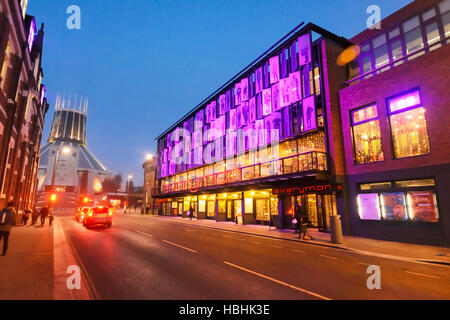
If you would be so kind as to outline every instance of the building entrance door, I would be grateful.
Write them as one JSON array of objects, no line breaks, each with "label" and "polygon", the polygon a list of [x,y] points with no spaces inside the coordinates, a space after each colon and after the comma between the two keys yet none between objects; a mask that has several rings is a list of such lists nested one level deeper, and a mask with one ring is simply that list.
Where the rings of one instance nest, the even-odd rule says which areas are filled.
[{"label": "building entrance door", "polygon": [[234,221],[233,203],[233,201],[232,200],[228,200],[227,203],[227,220],[230,221]]},{"label": "building entrance door", "polygon": [[319,231],[326,232],[330,232],[330,215],[335,214],[335,195],[329,194],[318,194],[317,197],[318,219],[318,225]]}]

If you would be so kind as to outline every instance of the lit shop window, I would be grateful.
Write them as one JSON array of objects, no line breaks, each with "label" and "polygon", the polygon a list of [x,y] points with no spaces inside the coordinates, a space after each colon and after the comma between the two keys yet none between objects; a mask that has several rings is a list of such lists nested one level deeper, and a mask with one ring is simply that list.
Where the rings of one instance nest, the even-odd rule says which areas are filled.
[{"label": "lit shop window", "polygon": [[379,197],[377,193],[368,193],[366,194],[358,194],[357,201],[358,211],[360,219],[365,220],[380,220],[381,218],[379,201]]},{"label": "lit shop window", "polygon": [[351,115],[352,119],[352,130],[355,155],[354,156],[354,161],[358,164],[375,162],[384,160],[384,155],[382,149],[381,137],[376,104],[352,111]]},{"label": "lit shop window", "polygon": [[390,115],[391,132],[394,146],[395,158],[401,158],[422,155],[430,153],[430,148],[425,117],[425,109],[422,105],[419,90],[394,98],[388,99],[388,107]]},{"label": "lit shop window", "polygon": [[439,218],[435,190],[435,179],[417,179],[413,180],[386,182],[379,182],[360,184],[359,188],[362,192],[366,191],[368,193],[360,193],[357,197],[357,206],[360,219],[365,220],[380,220],[403,221],[426,222],[437,222]]}]

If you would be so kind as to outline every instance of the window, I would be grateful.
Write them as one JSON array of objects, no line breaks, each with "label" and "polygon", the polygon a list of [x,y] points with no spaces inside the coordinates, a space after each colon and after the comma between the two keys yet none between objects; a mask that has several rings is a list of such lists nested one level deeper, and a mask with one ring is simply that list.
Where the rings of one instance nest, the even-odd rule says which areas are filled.
[{"label": "window", "polygon": [[1,66],[1,71],[0,75],[1,79],[0,80],[2,86],[5,82],[6,73],[8,68],[8,63],[10,59],[11,55],[11,45],[9,40],[8,40],[6,48],[3,62]]},{"label": "window", "polygon": [[374,183],[360,184],[360,190],[369,190],[382,189],[386,189],[391,188],[392,185],[391,182],[378,182]]},{"label": "window", "polygon": [[440,41],[440,36],[438,27],[437,22],[434,22],[429,24],[425,27],[425,31],[427,39],[427,45],[430,46],[430,51],[434,50],[442,46],[440,43],[435,44],[437,45],[431,46],[435,43]]},{"label": "window", "polygon": [[384,188],[384,191],[376,192],[360,193],[357,197],[357,206],[360,219],[365,220],[381,220],[404,221],[431,222],[437,222],[439,218],[435,189],[435,179],[417,179],[415,180],[388,182],[378,182],[374,183],[360,184],[360,191]]},{"label": "window", "polygon": [[381,137],[376,105],[369,106],[352,111],[351,115],[354,152],[354,159],[357,164],[367,163],[379,161],[384,161],[384,155],[382,150]]},{"label": "window", "polygon": [[417,90],[398,97],[388,99],[388,106],[390,117],[391,132],[394,148],[395,159],[422,155],[430,153],[430,148],[425,117],[425,109],[422,105],[419,90]]},{"label": "window", "polygon": [[[406,21],[402,24],[405,38],[406,48],[406,54],[410,54],[414,52],[423,48],[424,46],[420,24],[419,18],[420,17],[416,16]],[[413,59],[425,53],[423,51],[419,53],[409,57],[409,59]]]}]

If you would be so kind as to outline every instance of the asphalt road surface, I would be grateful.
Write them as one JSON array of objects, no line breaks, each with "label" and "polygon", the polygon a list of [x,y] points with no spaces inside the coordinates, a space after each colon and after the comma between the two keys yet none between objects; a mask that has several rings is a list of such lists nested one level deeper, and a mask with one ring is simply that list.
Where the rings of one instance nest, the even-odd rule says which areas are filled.
[{"label": "asphalt road surface", "polygon": [[[88,280],[97,299],[156,299],[223,300],[254,299],[258,300],[351,299],[450,299],[450,267],[416,263],[363,255],[337,249],[218,230],[194,225],[182,224],[155,217],[126,216],[119,214],[114,217],[112,228],[86,229],[72,217],[61,217],[61,223],[88,276]],[[368,290],[367,280],[371,275],[366,272],[369,265],[379,265],[381,289]]]}]

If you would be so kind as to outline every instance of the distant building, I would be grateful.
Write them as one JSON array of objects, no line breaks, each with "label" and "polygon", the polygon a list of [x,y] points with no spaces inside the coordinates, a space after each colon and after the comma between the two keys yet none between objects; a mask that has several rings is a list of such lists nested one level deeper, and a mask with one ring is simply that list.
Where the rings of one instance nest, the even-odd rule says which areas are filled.
[{"label": "distant building", "polygon": [[155,158],[150,156],[143,164],[142,166],[144,170],[144,175],[143,198],[143,203],[144,207],[149,207],[150,211],[149,212],[153,214],[157,214],[157,211],[159,207],[159,202],[153,197],[155,193],[155,173],[156,175]]},{"label": "distant building", "polygon": [[91,197],[102,192],[102,181],[111,175],[103,164],[87,149],[86,142],[87,99],[82,97],[71,97],[67,98],[58,96],[56,102],[54,115],[48,142],[41,150],[39,169],[38,194],[37,206],[41,206],[49,202],[50,193],[57,193],[56,200],[53,207],[64,208],[70,208],[79,205],[84,197]]},{"label": "distant building", "polygon": [[35,17],[25,14],[28,1],[8,0],[0,0],[0,208],[3,208],[8,201],[13,201],[15,206],[19,213],[26,209],[33,209],[38,169],[40,146],[45,115],[48,109],[47,100],[45,96],[45,87],[42,83],[43,73],[41,66],[44,35],[43,23],[38,31]]}]

